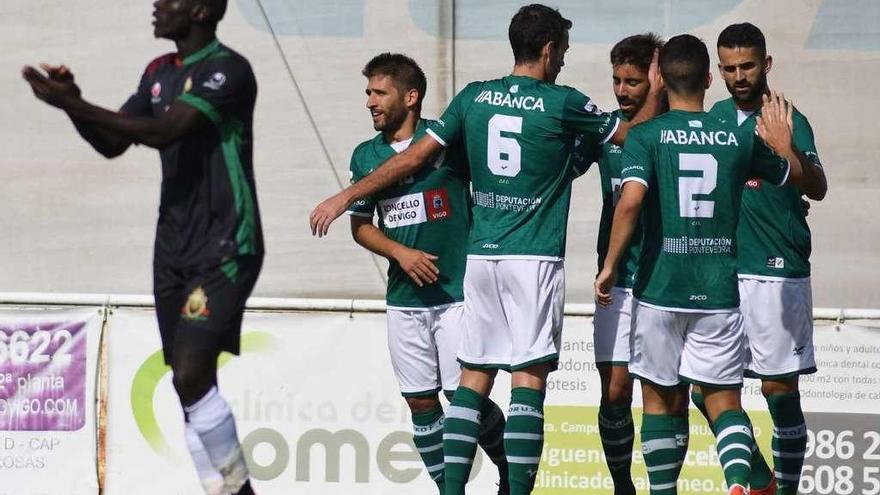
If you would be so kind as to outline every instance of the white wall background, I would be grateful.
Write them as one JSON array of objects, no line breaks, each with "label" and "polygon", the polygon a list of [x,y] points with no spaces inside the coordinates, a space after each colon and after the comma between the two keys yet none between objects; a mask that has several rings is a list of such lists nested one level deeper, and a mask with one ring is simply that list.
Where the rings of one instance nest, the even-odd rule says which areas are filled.
[{"label": "white wall background", "polygon": [[[233,0],[219,33],[222,41],[246,55],[253,63],[260,86],[256,120],[256,172],[268,253],[256,294],[265,296],[382,298],[385,282],[372,258],[350,240],[346,219],[335,224],[328,239],[311,239],[306,215],[317,202],[338,189],[337,179],[347,180],[348,159],[355,144],[374,135],[364,105],[362,65],[381,51],[404,51],[419,61],[430,79],[425,115],[438,116],[455,89],[474,79],[492,78],[509,72],[512,62],[506,38],[507,23],[521,2],[497,0],[339,0],[321,3],[302,0],[262,0],[316,126],[311,125],[255,0]],[[73,69],[87,99],[115,109],[134,90],[145,64],[174,46],[151,37],[151,0],[3,0],[0,4],[0,135],[3,139],[0,170],[0,291],[150,293],[152,240],[159,193],[160,169],[155,151],[134,148],[121,158],[108,163],[80,139],[64,116],[34,99],[18,73],[21,65],[42,62],[65,63]],[[725,25],[748,20],[763,28],[775,63],[770,85],[785,92],[811,120],[830,183],[828,199],[812,208],[809,219],[814,233],[814,294],[816,306],[880,307],[880,292],[874,288],[880,265],[878,252],[880,192],[874,160],[880,150],[876,120],[880,105],[873,89],[880,71],[880,3],[873,0],[667,0],[589,1],[561,0],[552,3],[574,22],[572,46],[559,82],[577,87],[611,110],[614,106],[607,55],[614,42],[627,35],[652,29],[667,36],[686,31],[702,37],[711,47]],[[576,182],[568,240],[568,302],[589,302],[595,267],[595,239],[600,208],[597,172]],[[718,79],[707,96],[710,103],[728,96]],[[325,157],[316,135],[323,137],[332,165]]]}]

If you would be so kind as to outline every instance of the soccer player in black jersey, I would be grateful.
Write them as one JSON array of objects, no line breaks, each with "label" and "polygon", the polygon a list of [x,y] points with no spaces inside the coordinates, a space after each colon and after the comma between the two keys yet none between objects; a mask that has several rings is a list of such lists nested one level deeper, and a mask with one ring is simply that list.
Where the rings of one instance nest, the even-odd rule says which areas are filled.
[{"label": "soccer player in black jersey", "polygon": [[225,13],[227,0],[157,0],[154,4],[154,36],[174,41],[178,51],[157,58],[147,66],[137,90],[117,113],[85,102],[70,70],[64,66],[25,67],[21,73],[39,99],[66,112],[82,137],[108,159],[122,154],[133,143],[153,147],[160,151],[162,166],[161,200],[154,252],[154,295],[165,360],[173,369],[173,382],[186,416],[186,440],[206,494],[253,494],[230,406],[217,391],[216,362],[221,350],[238,354],[240,326],[246,300],[256,282],[263,260],[263,241],[252,166],[252,121],[257,89],[255,78],[248,61],[216,40],[216,26]]}]

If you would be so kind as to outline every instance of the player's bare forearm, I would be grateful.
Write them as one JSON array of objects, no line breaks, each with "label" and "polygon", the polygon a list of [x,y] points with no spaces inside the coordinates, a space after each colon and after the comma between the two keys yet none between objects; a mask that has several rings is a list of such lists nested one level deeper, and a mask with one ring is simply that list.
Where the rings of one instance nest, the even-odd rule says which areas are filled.
[{"label": "player's bare forearm", "polygon": [[419,287],[436,282],[439,270],[434,263],[437,257],[419,250],[408,247],[387,237],[384,233],[373,224],[371,218],[361,217],[351,215],[351,222],[352,236],[357,243],[372,252],[397,263],[400,267]]},{"label": "player's bare forearm", "polygon": [[132,141],[117,133],[112,132],[95,125],[74,117],[70,116],[71,120],[80,136],[85,140],[97,151],[106,158],[114,158],[124,153],[132,143]]},{"label": "player's bare forearm", "polygon": [[[603,263],[603,268],[613,267],[617,266],[624,252],[629,245],[635,230],[641,209],[643,196],[631,195],[626,198],[622,195],[615,209],[610,237],[608,252]],[[636,186],[630,186],[630,190]]]},{"label": "player's bare forearm", "polygon": [[175,103],[160,117],[146,117],[125,115],[96,106],[80,98],[65,103],[62,108],[75,120],[105,129],[130,140],[153,148],[160,149],[164,148],[205,124],[206,120],[196,108],[183,103]]},{"label": "player's bare forearm", "polygon": [[386,160],[383,164],[361,180],[319,203],[310,214],[309,221],[312,234],[322,237],[328,233],[330,225],[337,218],[353,203],[362,198],[370,196],[390,186],[400,180],[416,172],[424,164],[443,148],[438,142],[431,138],[422,138],[415,142],[406,150]]}]

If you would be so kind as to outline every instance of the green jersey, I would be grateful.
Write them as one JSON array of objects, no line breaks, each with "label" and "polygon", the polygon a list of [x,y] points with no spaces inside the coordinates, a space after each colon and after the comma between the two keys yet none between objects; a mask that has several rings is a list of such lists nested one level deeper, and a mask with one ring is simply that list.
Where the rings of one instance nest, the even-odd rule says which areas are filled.
[{"label": "green jersey", "polygon": [[[462,240],[467,238],[471,223],[470,198],[464,157],[451,147],[432,163],[424,165],[418,172],[373,196],[356,201],[349,209],[348,214],[372,218],[374,211],[379,211],[379,227],[387,237],[408,247],[421,250],[439,257],[435,262],[440,272],[437,282],[418,287],[393,259],[388,270],[387,305],[396,308],[429,308],[463,301],[463,279],[466,261],[466,247]],[[380,132],[376,137],[359,145],[353,152],[350,168],[353,183],[363,178],[396,153],[405,150],[410,141],[389,144]],[[424,136],[429,121],[420,120],[414,139]]]},{"label": "green jersey", "polygon": [[672,311],[709,312],[730,311],[739,306],[736,266],[736,231],[744,182],[755,175],[776,184],[783,184],[787,179],[789,168],[787,162],[772,154],[753,132],[729,126],[707,113],[672,110],[630,130],[623,152],[622,183],[637,181],[648,187],[643,209],[644,237],[633,294],[642,302]]},{"label": "green jersey", "polygon": [[469,257],[496,259],[502,258],[561,260],[564,256],[572,174],[569,159],[576,136],[590,144],[606,142],[614,133],[619,121],[611,115],[600,111],[587,96],[572,88],[544,82],[525,76],[508,76],[496,80],[470,83],[453,100],[440,120],[430,126],[428,133],[444,146],[464,143],[470,167],[474,198],[474,217],[468,252]]},{"label": "green jersey", "polygon": [[[753,178],[746,182],[737,234],[738,244],[738,273],[745,278],[797,279],[810,277],[811,235],[801,203],[801,192],[796,186],[774,187],[765,187],[760,178]],[[748,113],[738,111],[732,97],[715,104],[709,113],[731,125],[736,124],[748,131],[754,131],[758,112]],[[814,164],[821,166],[818,156],[811,127],[807,119],[796,109],[793,116],[793,142]]]},{"label": "green jersey", "polygon": [[[598,160],[599,166],[602,201],[602,208],[597,239],[598,269],[602,270],[609,246],[611,229],[614,213],[614,209],[620,196],[623,148],[610,142],[603,143],[600,148],[588,149],[584,142],[578,141],[572,156],[572,168],[576,172],[586,169],[585,162]],[[634,283],[642,237],[641,225],[634,232],[631,242],[618,263],[618,278],[615,286],[622,288],[631,289]],[[613,116],[622,120],[627,120],[620,110],[612,112]]]}]

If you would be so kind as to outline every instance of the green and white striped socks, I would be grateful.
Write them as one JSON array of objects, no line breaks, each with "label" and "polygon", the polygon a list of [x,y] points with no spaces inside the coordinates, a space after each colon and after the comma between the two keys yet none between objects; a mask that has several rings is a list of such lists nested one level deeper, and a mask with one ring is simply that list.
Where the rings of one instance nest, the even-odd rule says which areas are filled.
[{"label": "green and white striped socks", "polygon": [[441,495],[444,491],[444,468],[443,435],[444,416],[442,408],[438,406],[432,410],[420,413],[413,413],[412,418],[414,429],[413,441],[422,459],[430,477],[438,485]]},{"label": "green and white striped socks", "polygon": [[601,404],[599,409],[598,418],[599,431],[608,467],[613,480],[616,494],[635,494],[635,489],[631,476],[631,467],[634,438],[634,428],[630,405]]},{"label": "green and white striped socks", "polygon": [[522,387],[518,387],[511,390],[511,398],[507,422],[504,434],[504,442],[509,468],[510,495],[527,495],[531,493],[537,473],[543,446],[543,435],[544,417],[543,410],[544,394],[538,390]]},{"label": "green and white striped socks", "polygon": [[473,390],[463,386],[459,386],[447,411],[443,432],[443,442],[445,495],[463,495],[470,473],[480,434],[481,410],[485,399]]},{"label": "green and white striped socks", "polygon": [[774,459],[774,469],[778,485],[777,495],[796,495],[804,459],[807,441],[807,430],[798,392],[788,394],[772,395],[767,398],[769,408],[774,425],[774,431],[771,445]]},{"label": "green and white striped socks", "polygon": [[726,482],[730,486],[737,484],[747,487],[749,483],[751,471],[751,460],[753,453],[754,441],[751,426],[748,418],[743,410],[726,410],[717,417],[713,428],[716,438],[716,447]]},{"label": "green and white striped socks", "polygon": [[677,482],[687,451],[689,436],[688,421],[686,416],[644,414],[641,429],[641,435],[642,449],[648,473],[651,495],[673,495],[677,493]]}]

